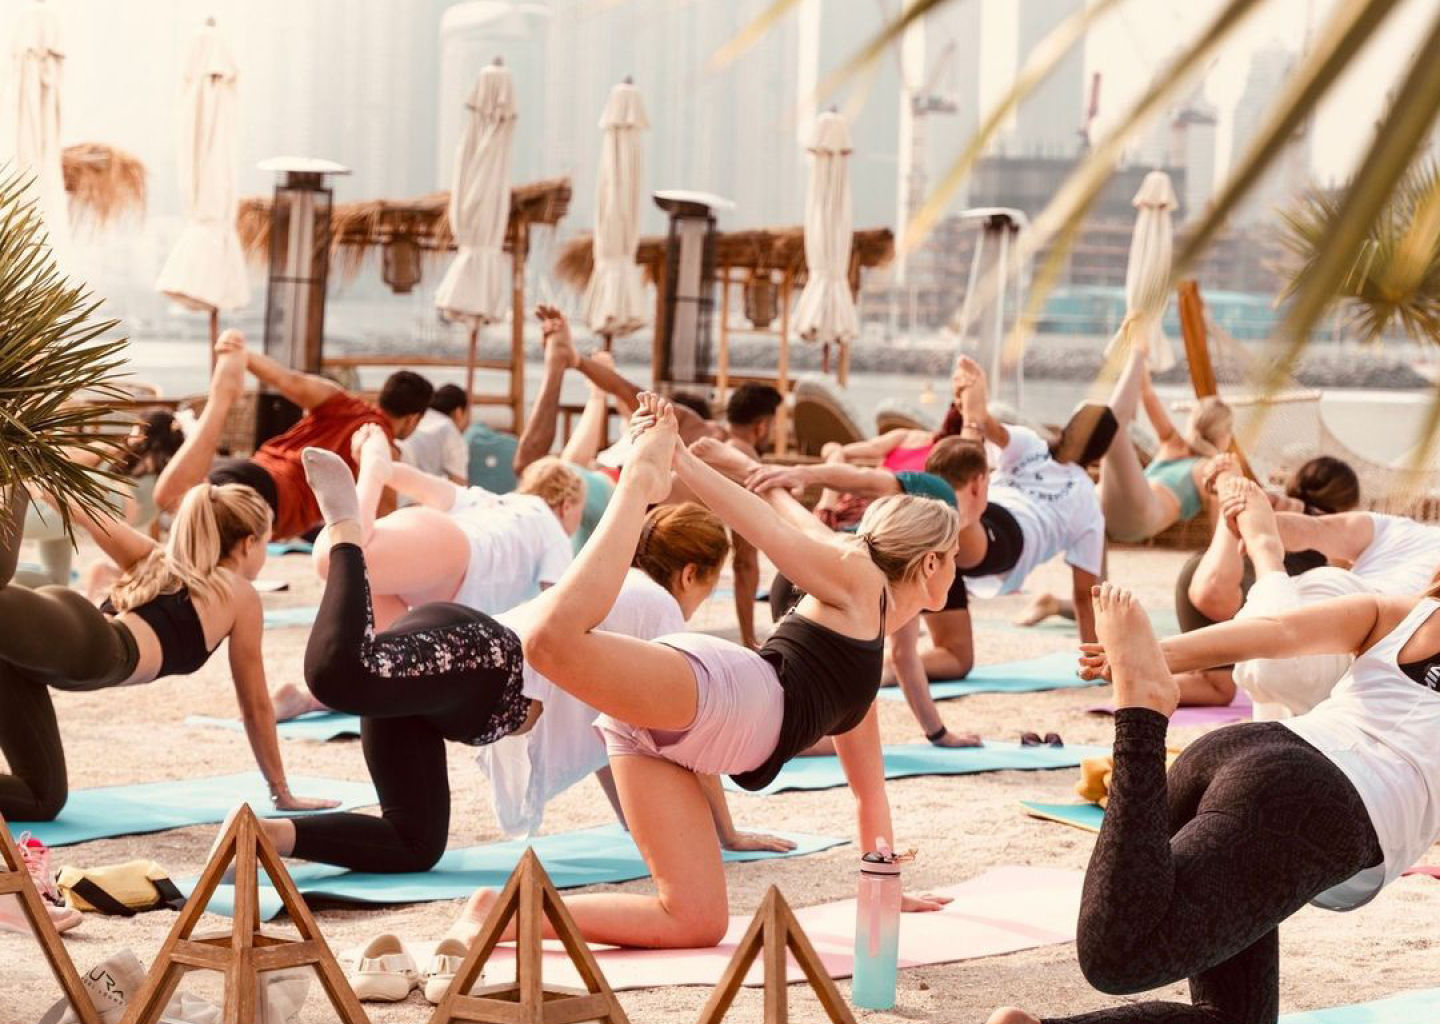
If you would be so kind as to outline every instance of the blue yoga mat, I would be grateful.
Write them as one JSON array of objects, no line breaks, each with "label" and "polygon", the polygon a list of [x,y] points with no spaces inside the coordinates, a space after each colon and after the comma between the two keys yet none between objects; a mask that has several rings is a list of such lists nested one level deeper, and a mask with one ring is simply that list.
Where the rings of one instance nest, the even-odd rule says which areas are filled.
[{"label": "blue yoga mat", "polygon": [[268,608],[264,610],[264,628],[269,629],[295,627],[307,627],[313,624],[318,614],[318,606],[295,606],[275,609]]},{"label": "blue yoga mat", "polygon": [[1065,824],[1088,831],[1098,832],[1104,817],[1104,809],[1094,803],[1051,803],[1032,801],[1020,801],[1021,805],[1031,816],[1044,820]]},{"label": "blue yoga mat", "polygon": [[[9,821],[13,836],[27,830],[49,846],[64,846],[98,839],[155,832],[181,827],[221,822],[235,805],[247,801],[258,814],[267,817],[295,816],[273,810],[265,781],[257,771],[232,775],[76,790],[72,791],[59,818],[48,822]],[[341,810],[373,805],[378,801],[372,784],[304,776],[291,776],[289,782],[295,794],[341,800]]]},{"label": "blue yoga mat", "polygon": [[272,541],[267,544],[267,555],[271,557],[277,557],[289,554],[309,554],[313,552],[313,545],[307,541],[296,539],[281,541]]},{"label": "blue yoga mat", "polygon": [[[1069,651],[1062,651],[1036,658],[975,667],[965,679],[931,682],[930,693],[934,700],[952,699],[980,693],[1021,693],[1097,686],[1096,682],[1082,680],[1077,674],[1078,653]],[[880,698],[889,701],[904,701],[904,696],[900,686],[881,688]]]},{"label": "blue yoga mat", "polygon": [[[360,735],[360,716],[330,711],[321,711],[304,714],[288,721],[277,723],[277,732],[282,738],[311,740],[325,742],[340,738]],[[244,732],[243,722],[237,719],[213,716],[191,715],[184,720],[187,725],[224,728],[236,732]]]},{"label": "blue yoga mat", "polygon": [[[884,747],[885,777],[889,779],[936,775],[957,775],[1009,770],[1045,770],[1078,767],[1082,759],[1107,754],[1110,748],[1091,746],[1070,746],[1055,748],[1047,746],[1023,747],[1015,743],[987,740],[982,748],[940,748],[926,743]],[[847,785],[837,756],[831,756],[797,757],[785,765],[776,779],[759,793],[763,795],[793,790],[808,791],[840,787]],[[727,778],[725,785],[733,791],[746,792]]]},{"label": "blue yoga mat", "polygon": [[1352,1006],[1330,1008],[1287,1014],[1280,1017],[1280,1024],[1418,1024],[1440,1020],[1440,987],[1403,993],[1382,999]]},{"label": "blue yoga mat", "polygon": [[[603,883],[616,883],[646,877],[649,872],[631,837],[616,824],[591,829],[490,844],[448,851],[430,872],[399,874],[365,874],[321,864],[299,864],[290,868],[291,876],[302,893],[309,896],[371,904],[414,903],[468,898],[479,886],[502,888],[527,848],[533,846],[556,887],[563,889]],[[727,863],[801,856],[844,845],[848,840],[794,833],[778,833],[799,844],[792,853],[723,853]],[[279,896],[261,873],[260,904],[262,919],[269,920],[281,911]],[[207,907],[210,911],[228,916],[233,910],[233,888],[221,885]],[[176,882],[185,894],[192,892],[197,878]]]}]

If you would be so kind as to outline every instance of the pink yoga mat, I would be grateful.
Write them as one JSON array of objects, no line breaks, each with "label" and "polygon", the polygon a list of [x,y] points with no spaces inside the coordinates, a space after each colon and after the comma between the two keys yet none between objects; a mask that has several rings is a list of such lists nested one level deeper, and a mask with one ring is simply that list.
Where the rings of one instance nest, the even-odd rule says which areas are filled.
[{"label": "pink yoga mat", "polygon": [[1406,871],[1404,875],[1409,876],[1414,875],[1427,876],[1435,879],[1440,880],[1440,865],[1418,865]]},{"label": "pink yoga mat", "polygon": [[[912,967],[985,957],[1074,940],[1083,874],[1077,871],[1003,866],[960,884],[933,891],[954,897],[954,902],[938,913],[903,915],[900,934],[900,967]],[[615,990],[717,984],[751,918],[747,915],[734,917],[721,946],[697,950],[642,951],[597,947],[593,950],[609,983]],[[832,978],[844,978],[852,974],[855,903],[850,900],[795,910],[796,915]],[[547,983],[584,987],[560,944],[547,942],[543,972]],[[500,946],[485,969],[485,984],[503,984],[514,980],[514,949]],[[407,944],[422,971],[434,945]],[[744,983],[753,987],[764,983],[759,959]],[[788,976],[792,982],[803,981],[803,975],[792,956]]]},{"label": "pink yoga mat", "polygon": [[[1216,726],[1251,720],[1253,716],[1253,705],[1249,696],[1242,690],[1237,690],[1236,696],[1230,705],[1201,707],[1195,706],[1183,706],[1178,708],[1171,718],[1171,725],[1179,727]],[[1089,713],[1114,715],[1114,704],[1107,703],[1086,708]]]}]

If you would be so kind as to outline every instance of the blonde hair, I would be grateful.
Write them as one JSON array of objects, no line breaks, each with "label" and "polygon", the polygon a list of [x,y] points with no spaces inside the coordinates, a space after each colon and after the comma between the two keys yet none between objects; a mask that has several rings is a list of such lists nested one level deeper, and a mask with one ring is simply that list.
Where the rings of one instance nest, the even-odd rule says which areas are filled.
[{"label": "blonde hair", "polygon": [[730,542],[724,525],[714,513],[694,502],[657,507],[648,514],[642,529],[632,564],[642,570],[660,585],[669,589],[686,565],[694,565],[701,578],[708,581],[719,573],[730,550]]},{"label": "blonde hair", "polygon": [[117,612],[129,611],[159,596],[185,589],[198,601],[213,601],[228,596],[230,584],[229,572],[218,565],[240,542],[249,537],[262,538],[270,529],[272,510],[254,489],[244,485],[203,483],[189,489],[177,510],[166,547],[157,549],[123,575],[111,590],[111,601]]},{"label": "blonde hair", "polygon": [[1233,412],[1227,404],[1216,396],[1208,396],[1200,399],[1191,411],[1184,434],[1185,439],[1193,453],[1199,456],[1212,457],[1228,447],[1233,434]]},{"label": "blonde hair", "polygon": [[883,498],[871,504],[864,514],[855,536],[868,550],[869,555],[891,584],[905,583],[916,575],[925,556],[933,552],[950,553],[955,546],[960,528],[959,516],[953,507],[935,499],[910,495],[897,495]]},{"label": "blonde hair", "polygon": [[584,502],[586,491],[584,479],[565,461],[557,457],[547,456],[532,463],[523,470],[516,487],[516,493],[537,495],[556,511],[567,502]]}]

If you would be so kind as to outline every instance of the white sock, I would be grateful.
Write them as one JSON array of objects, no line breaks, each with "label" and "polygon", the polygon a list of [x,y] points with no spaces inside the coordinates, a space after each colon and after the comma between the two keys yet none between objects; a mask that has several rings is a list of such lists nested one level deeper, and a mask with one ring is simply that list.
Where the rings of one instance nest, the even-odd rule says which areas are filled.
[{"label": "white sock", "polygon": [[325,523],[331,525],[344,521],[359,522],[359,509],[355,481],[348,466],[337,454],[323,449],[308,447],[302,451],[302,460],[307,479],[314,493]]}]

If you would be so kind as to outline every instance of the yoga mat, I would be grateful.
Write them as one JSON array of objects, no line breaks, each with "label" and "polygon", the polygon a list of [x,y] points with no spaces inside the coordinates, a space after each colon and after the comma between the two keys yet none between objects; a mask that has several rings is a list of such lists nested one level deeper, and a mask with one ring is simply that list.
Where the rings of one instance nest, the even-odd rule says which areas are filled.
[{"label": "yoga mat", "polygon": [[[927,743],[884,747],[885,778],[896,779],[932,775],[956,775],[1009,770],[1044,770],[1079,767],[1082,759],[1107,754],[1110,748],[1078,745],[1055,748],[1047,746],[1023,747],[1016,743],[985,739],[983,748],[939,748]],[[797,757],[785,765],[776,779],[759,793],[763,795],[794,790],[807,791],[834,788],[847,785],[837,756]],[[725,787],[736,792],[751,792],[742,789],[727,778]]]},{"label": "yoga mat", "polygon": [[1417,865],[1404,872],[1404,876],[1427,876],[1435,879],[1440,880],[1440,865]]},{"label": "yoga mat", "polygon": [[[297,816],[272,809],[268,787],[258,771],[232,775],[73,790],[59,818],[48,822],[10,821],[9,826],[15,836],[27,830],[49,846],[63,846],[104,838],[142,834],[195,825],[219,823],[238,803],[247,802],[263,817]],[[372,784],[315,777],[291,776],[288,783],[297,795],[341,800],[341,811],[378,803]]]},{"label": "yoga mat", "polygon": [[[308,712],[288,721],[277,723],[277,732],[282,738],[311,740],[325,742],[344,737],[355,737],[360,735],[360,716],[330,711]],[[184,719],[187,725],[222,728],[237,732],[244,732],[243,722],[237,719],[213,716],[193,715]]]},{"label": "yoga mat", "polygon": [[[1023,626],[1007,620],[998,621],[990,619],[977,620],[974,624],[977,632],[997,628],[1015,631],[1035,631],[1056,635],[1077,636],[1077,627],[1074,621],[1054,616],[1032,626]],[[1177,635],[1181,632],[1177,618],[1173,610],[1149,611],[1149,618],[1156,636],[1163,637]]]},{"label": "yoga mat", "polygon": [[[1236,696],[1229,706],[1180,706],[1171,717],[1171,725],[1180,727],[1217,726],[1252,720],[1253,714],[1253,705],[1249,695],[1237,688]],[[1086,708],[1088,712],[1113,716],[1115,708],[1111,702]]]},{"label": "yoga mat", "polygon": [[1279,1018],[1280,1024],[1418,1024],[1440,1020],[1440,987],[1397,994],[1383,999],[1356,1005],[1286,1014]]},{"label": "yoga mat", "polygon": [[1034,818],[1065,824],[1090,832],[1098,832],[1103,821],[1104,809],[1094,803],[1049,803],[1030,801],[1020,801],[1021,807]]},{"label": "yoga mat", "polygon": [[[939,912],[902,915],[898,966],[905,968],[967,960],[1074,941],[1083,873],[1045,868],[1000,867],[960,884],[934,890],[935,894],[953,896],[955,901]],[[612,989],[625,990],[678,986],[713,986],[718,983],[752,917],[754,906],[732,908],[746,912],[732,917],[725,939],[717,947],[681,950],[621,950],[608,947],[591,947]],[[837,979],[853,973],[855,901],[849,900],[794,910],[828,974]],[[558,942],[546,942],[542,971],[547,981],[563,986],[584,987]],[[486,984],[505,984],[514,977],[514,951],[511,945],[498,946],[485,969]],[[434,944],[407,944],[418,964],[428,964]],[[743,983],[749,987],[763,984],[763,958],[758,958]],[[786,978],[793,984],[804,983],[804,974],[791,956]],[[359,951],[353,948],[338,955],[342,964],[353,963]]]},{"label": "yoga mat", "polygon": [[318,613],[318,606],[299,606],[274,609],[265,609],[263,626],[267,629],[297,627],[307,627],[313,624]]},{"label": "yoga mat", "polygon": [[[1098,682],[1082,680],[1077,674],[1078,653],[1069,651],[1062,651],[1036,658],[975,667],[964,679],[935,681],[930,684],[930,696],[936,700],[947,700],[982,693],[1021,693],[1098,686]],[[904,701],[904,694],[899,686],[881,688],[880,699],[891,701]]]},{"label": "yoga mat", "polygon": [[298,539],[292,539],[283,541],[272,541],[267,544],[267,555],[271,557],[277,557],[289,554],[312,554],[313,546],[310,542]]},{"label": "yoga mat", "polygon": [[253,582],[253,586],[258,593],[272,593],[288,591],[290,587],[288,582],[280,580],[268,579],[260,579]]},{"label": "yoga mat", "polygon": [[[533,846],[556,886],[561,889],[644,878],[650,874],[631,837],[617,823],[591,829],[488,844],[448,851],[430,872],[401,874],[370,874],[351,872],[331,865],[297,864],[290,866],[291,875],[301,892],[308,896],[370,904],[414,903],[468,898],[479,886],[502,888],[528,846]],[[848,840],[794,833],[779,833],[799,844],[791,853],[724,852],[727,863],[808,855],[845,844]],[[262,918],[269,920],[281,911],[280,897],[261,874],[260,902]],[[221,885],[207,909],[228,916],[233,909],[233,888]],[[191,893],[197,879],[176,882],[183,893]]]}]

